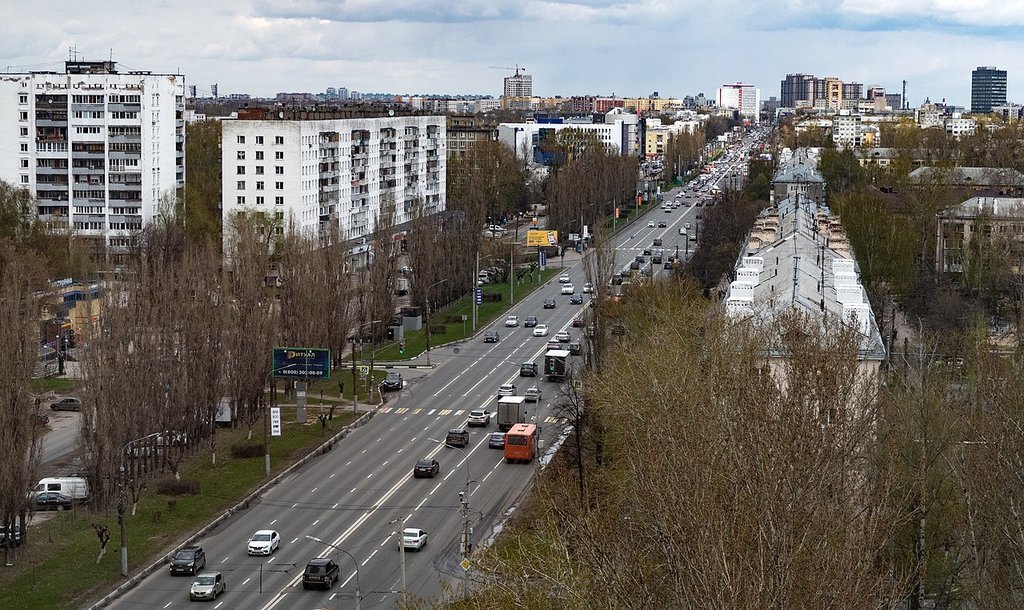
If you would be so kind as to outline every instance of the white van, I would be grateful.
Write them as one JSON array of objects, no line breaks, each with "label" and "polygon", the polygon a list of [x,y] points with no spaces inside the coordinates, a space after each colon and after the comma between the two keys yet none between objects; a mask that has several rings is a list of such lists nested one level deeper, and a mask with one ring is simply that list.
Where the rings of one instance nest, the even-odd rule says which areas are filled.
[{"label": "white van", "polygon": [[89,496],[88,483],[84,478],[78,477],[49,477],[41,479],[37,485],[32,489],[32,497],[41,492],[58,492],[70,497],[75,500],[86,500]]}]

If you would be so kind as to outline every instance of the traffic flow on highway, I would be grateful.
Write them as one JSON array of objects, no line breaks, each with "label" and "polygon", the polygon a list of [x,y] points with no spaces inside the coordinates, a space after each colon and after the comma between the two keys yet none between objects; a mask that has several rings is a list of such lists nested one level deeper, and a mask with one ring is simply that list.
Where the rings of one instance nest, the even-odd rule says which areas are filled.
[{"label": "traffic flow on highway", "polygon": [[[573,366],[577,366],[593,290],[582,270],[580,259],[569,257],[560,275],[539,287],[469,341],[433,349],[433,369],[411,369],[390,377],[388,400],[365,425],[355,429],[329,453],[307,464],[206,536],[179,551],[165,569],[155,571],[110,605],[117,608],[174,608],[202,598],[215,607],[262,609],[308,607],[394,607],[404,595],[436,599],[445,588],[467,586],[473,579],[473,550],[486,544],[526,492],[530,480],[567,428],[559,410]],[[664,193],[664,201],[611,237],[618,274],[611,282],[617,286],[668,271],[692,254],[700,237],[702,211],[714,202],[714,190],[745,162],[745,147],[729,152],[706,177]]]}]

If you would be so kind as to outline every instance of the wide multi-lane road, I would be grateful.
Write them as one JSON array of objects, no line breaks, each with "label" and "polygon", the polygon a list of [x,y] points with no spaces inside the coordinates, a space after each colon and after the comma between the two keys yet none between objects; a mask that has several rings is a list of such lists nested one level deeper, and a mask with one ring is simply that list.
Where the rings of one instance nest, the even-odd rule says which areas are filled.
[{"label": "wide multi-lane road", "polygon": [[[587,309],[591,294],[584,295],[584,305],[571,305],[554,279],[519,302],[509,311],[522,319],[533,314],[551,329],[548,337],[532,337],[532,328],[504,328],[502,318],[489,327],[500,331],[499,343],[482,343],[482,334],[464,343],[433,350],[434,369],[407,371],[406,383],[366,425],[355,430],[327,455],[316,459],[263,495],[259,500],[199,542],[207,555],[207,569],[222,572],[228,589],[211,607],[259,609],[286,608],[355,607],[357,588],[364,608],[391,608],[398,602],[403,580],[397,532],[404,526],[426,529],[429,541],[420,552],[405,552],[405,582],[409,596],[435,599],[448,586],[459,592],[463,575],[459,545],[466,519],[459,493],[468,491],[468,516],[474,546],[489,537],[493,528],[524,494],[538,464],[508,464],[501,451],[488,449],[487,437],[498,428],[494,422],[485,428],[470,428],[470,444],[462,450],[443,445],[447,430],[464,426],[470,409],[496,410],[496,388],[512,380],[521,392],[535,383],[542,391],[544,400],[530,408],[530,418],[540,424],[545,448],[565,429],[552,406],[563,395],[559,385],[539,378],[519,378],[520,363],[531,361],[542,363],[547,341],[559,330],[568,329],[576,342],[580,333],[570,323]],[[655,208],[614,237],[617,271],[660,237],[666,256],[685,251],[685,237],[678,228],[697,224],[694,198],[670,212]],[[188,604],[189,577],[171,577],[165,568],[142,580],[140,584],[111,605],[118,608],[172,608]],[[329,556],[341,565],[340,583],[327,591],[304,591],[300,581],[308,559]],[[270,557],[247,557],[245,544],[254,531],[273,528],[281,534],[282,546]],[[437,458],[442,468],[437,478],[416,479],[411,476],[414,463],[421,458]],[[579,293],[586,282],[577,257],[568,256],[565,269]],[[543,299],[555,298],[556,309],[542,309]],[[316,537],[342,549],[344,553],[307,538]],[[665,194],[666,201],[675,199],[676,190]]]}]

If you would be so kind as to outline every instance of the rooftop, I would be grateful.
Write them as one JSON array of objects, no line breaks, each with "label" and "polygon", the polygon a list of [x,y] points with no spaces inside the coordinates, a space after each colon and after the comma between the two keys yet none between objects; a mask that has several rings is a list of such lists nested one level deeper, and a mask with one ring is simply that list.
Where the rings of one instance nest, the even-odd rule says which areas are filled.
[{"label": "rooftop", "polygon": [[1024,219],[1024,198],[1010,197],[974,197],[958,205],[950,207],[937,215],[941,218],[948,219],[973,219],[984,214],[995,219]]},{"label": "rooftop", "polygon": [[913,170],[908,177],[915,182],[933,182],[961,186],[975,185],[980,186],[1024,186],[1024,174],[1012,168],[972,167],[959,167],[945,168],[929,166],[923,166]]},{"label": "rooftop", "polygon": [[824,179],[818,169],[818,148],[800,148],[795,151],[784,149],[780,155],[779,166],[773,179],[774,182],[792,182],[823,183]]}]

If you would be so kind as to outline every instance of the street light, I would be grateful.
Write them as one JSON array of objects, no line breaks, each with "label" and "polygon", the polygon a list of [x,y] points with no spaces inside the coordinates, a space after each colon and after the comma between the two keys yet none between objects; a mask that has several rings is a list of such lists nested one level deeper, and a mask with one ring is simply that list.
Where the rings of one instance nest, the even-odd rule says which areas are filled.
[{"label": "street light", "polygon": [[440,284],[447,282],[447,278],[444,278],[430,285],[425,292],[426,304],[425,318],[426,320],[426,360],[428,367],[430,364],[430,340],[431,334],[429,321],[430,309],[430,295],[432,288]]},{"label": "street light", "polygon": [[398,538],[400,554],[401,578],[402,588],[401,593],[403,605],[405,603],[407,595],[407,588],[406,571],[404,537],[404,526],[409,516],[393,520],[388,523],[388,526],[400,522],[402,525],[398,531]]},{"label": "street light", "polygon": [[[264,450],[265,476],[269,477],[271,473],[271,458],[269,448],[270,425],[269,422],[269,410],[276,406],[276,381],[274,381],[271,390],[270,406],[264,405]],[[290,364],[279,368],[271,370],[266,377],[265,381],[269,384],[272,376],[276,373],[295,366],[295,364]]]},{"label": "street light", "polygon": [[[470,539],[469,516],[469,493],[471,482],[468,458],[468,455],[464,449],[430,437],[426,440],[442,445],[446,448],[456,449],[463,454],[463,462],[465,465],[466,475],[465,490],[459,493],[459,498],[463,515],[464,526],[460,546],[461,553],[464,558],[468,556],[472,547]],[[468,570],[464,569],[463,576],[463,598],[468,598]]]},{"label": "street light", "polygon": [[120,464],[118,468],[119,489],[117,510],[118,514],[120,545],[121,576],[128,576],[128,554],[126,524],[125,514],[127,510],[125,496],[125,479],[128,473],[125,464],[125,453],[131,445],[164,434],[163,432],[157,432],[131,440],[124,444],[119,453]]},{"label": "street light", "polygon": [[305,538],[332,548],[346,555],[352,560],[355,567],[356,587],[356,610],[361,610],[361,595],[359,573],[359,564],[352,554],[345,550],[333,544],[311,535],[305,535]]},{"label": "street light", "polygon": [[476,254],[475,274],[472,281],[473,291],[473,309],[472,307],[473,314],[472,327],[474,334],[477,329],[478,317],[477,290],[483,291],[479,284],[480,268],[480,262],[491,258],[495,255],[493,253],[481,258],[478,250]]}]

